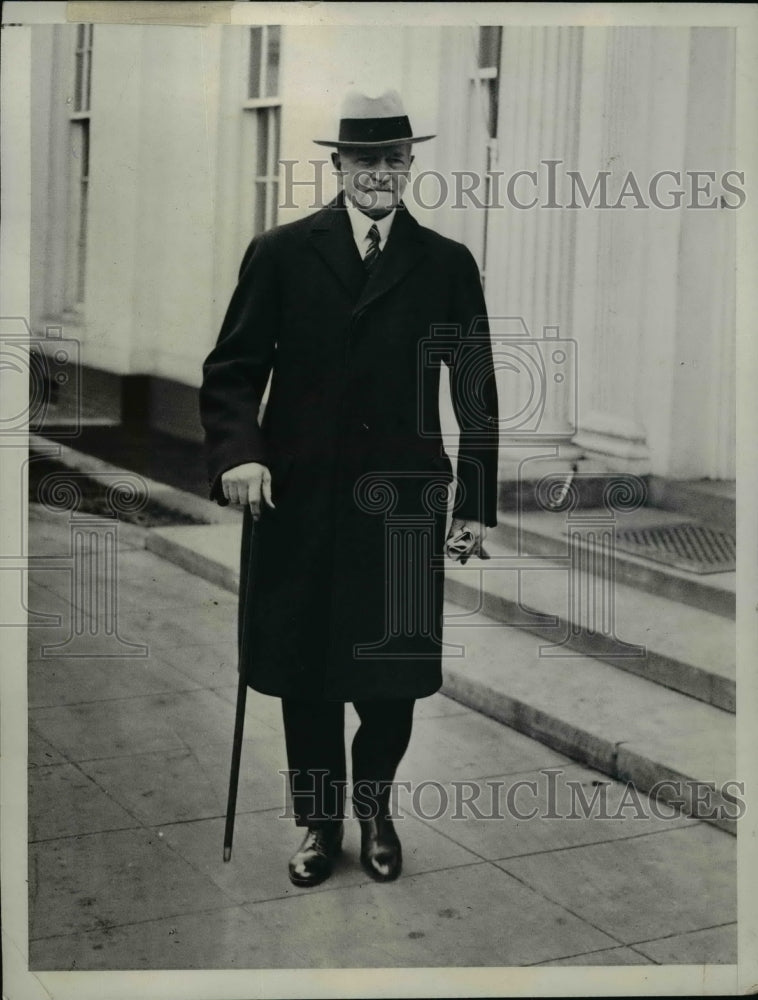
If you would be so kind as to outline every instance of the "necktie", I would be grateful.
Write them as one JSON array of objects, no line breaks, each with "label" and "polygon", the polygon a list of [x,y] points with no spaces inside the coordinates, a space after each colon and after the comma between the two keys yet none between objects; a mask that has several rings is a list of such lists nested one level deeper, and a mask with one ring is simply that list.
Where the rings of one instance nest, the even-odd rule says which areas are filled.
[{"label": "necktie", "polygon": [[370,242],[369,247],[363,259],[364,266],[368,275],[372,271],[381,255],[379,246],[380,238],[379,229],[374,223],[369,230],[367,235]]}]

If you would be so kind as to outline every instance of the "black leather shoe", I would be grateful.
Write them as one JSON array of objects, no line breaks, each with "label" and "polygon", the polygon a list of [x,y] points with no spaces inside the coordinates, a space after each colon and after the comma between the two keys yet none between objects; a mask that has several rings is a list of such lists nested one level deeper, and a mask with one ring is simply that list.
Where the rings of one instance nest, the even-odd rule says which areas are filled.
[{"label": "black leather shoe", "polygon": [[309,827],[302,843],[289,862],[288,868],[290,881],[295,885],[301,887],[312,887],[324,881],[331,875],[334,858],[338,856],[341,850],[344,828],[341,820],[316,827]]},{"label": "black leather shoe", "polygon": [[376,881],[390,881],[398,878],[402,868],[402,854],[401,845],[391,819],[387,816],[379,815],[373,818],[359,820],[361,828],[361,863],[366,872]]}]

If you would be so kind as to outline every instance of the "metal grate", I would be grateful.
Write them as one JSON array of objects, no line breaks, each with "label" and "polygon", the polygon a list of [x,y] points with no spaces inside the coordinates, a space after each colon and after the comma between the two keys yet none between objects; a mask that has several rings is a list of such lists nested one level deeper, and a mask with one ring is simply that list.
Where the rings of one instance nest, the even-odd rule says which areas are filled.
[{"label": "metal grate", "polygon": [[733,571],[735,567],[735,538],[731,533],[712,529],[696,522],[666,525],[616,529],[616,548],[634,555],[700,574]]}]

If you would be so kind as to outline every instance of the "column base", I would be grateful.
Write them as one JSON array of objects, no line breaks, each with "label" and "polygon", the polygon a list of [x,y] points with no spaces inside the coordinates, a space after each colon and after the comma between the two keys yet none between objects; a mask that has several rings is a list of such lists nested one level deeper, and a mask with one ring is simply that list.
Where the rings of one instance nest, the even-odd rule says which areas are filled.
[{"label": "column base", "polygon": [[588,463],[602,472],[634,474],[640,476],[650,475],[651,469],[651,461],[644,430],[631,421],[605,414],[590,414],[586,419],[582,420],[580,428],[571,441],[581,449]]},{"label": "column base", "polygon": [[548,473],[564,472],[569,474],[575,465],[583,461],[583,451],[567,436],[553,439],[541,437],[537,439],[502,443],[499,452],[498,479],[502,481],[527,481],[540,479]]}]

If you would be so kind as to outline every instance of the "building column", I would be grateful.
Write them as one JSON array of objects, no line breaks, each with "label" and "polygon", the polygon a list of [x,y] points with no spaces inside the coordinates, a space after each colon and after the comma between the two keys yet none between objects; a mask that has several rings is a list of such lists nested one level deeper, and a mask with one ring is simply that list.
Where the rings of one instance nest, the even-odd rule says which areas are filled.
[{"label": "building column", "polygon": [[[585,29],[581,96],[582,124],[578,164],[587,191],[601,171],[608,171],[606,204],[617,205],[621,191],[635,190],[626,181],[632,171],[643,198],[630,194],[618,207],[576,208],[578,220],[574,326],[579,347],[580,416],[575,442],[599,469],[645,474],[654,470],[667,446],[674,346],[678,306],[676,281],[682,211],[649,207],[649,179],[658,172],[683,168],[688,77],[688,29],[616,28]],[[590,203],[600,204],[600,193]]]},{"label": "building column", "polygon": [[[681,252],[676,276],[678,303],[669,415],[670,431],[665,473],[676,478],[709,477],[724,479],[735,478],[736,448],[735,407],[736,387],[735,363],[736,227],[738,212],[723,205],[739,203],[737,197],[722,186],[724,172],[737,169],[735,146],[735,29],[726,28],[694,28],[690,31],[688,100],[685,115],[687,128],[685,162],[688,169],[711,172],[712,180],[700,175],[705,191],[698,197],[701,205],[714,207],[689,208],[682,213]],[[731,184],[741,186],[735,176]]]},{"label": "building column", "polygon": [[[573,339],[572,318],[576,224],[576,214],[563,207],[558,189],[551,195],[549,178],[575,162],[579,133],[579,96],[583,29],[579,27],[504,27],[502,40],[498,118],[498,138],[492,170],[498,172],[496,207],[490,209],[486,269],[488,306],[493,322],[499,394],[505,418],[530,411],[530,394],[541,393],[543,405],[538,427],[502,422],[503,462],[522,461],[532,452],[573,461],[581,452],[570,440],[576,428],[574,418],[576,388],[572,363],[573,347],[558,343]],[[535,382],[514,364],[515,341],[498,337],[498,328],[512,329],[521,321],[520,352],[531,356],[542,376]],[[534,171],[537,183],[525,175],[508,185],[518,171]],[[526,205],[536,198],[535,206],[518,208],[513,201]]]}]

